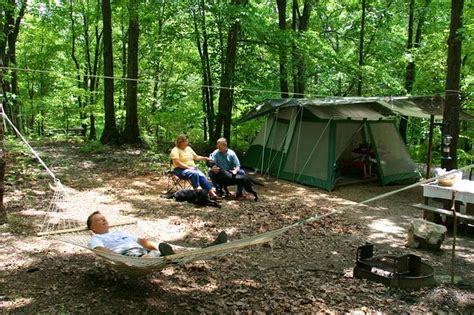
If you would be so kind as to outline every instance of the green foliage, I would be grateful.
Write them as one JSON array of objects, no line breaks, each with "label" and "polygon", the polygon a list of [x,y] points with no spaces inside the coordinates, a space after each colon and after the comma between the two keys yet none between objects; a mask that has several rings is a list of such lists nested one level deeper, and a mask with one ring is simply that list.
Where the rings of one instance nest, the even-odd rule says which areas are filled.
[{"label": "green foliage", "polygon": [[461,167],[469,165],[474,163],[474,156],[472,153],[466,152],[462,149],[458,149],[457,152],[458,167]]},{"label": "green foliage", "polygon": [[[227,37],[232,17],[238,17],[241,27],[237,51],[237,62],[233,79],[234,86],[232,120],[236,121],[257,104],[269,98],[280,98],[279,66],[280,46],[285,50],[290,93],[293,87],[294,52],[303,54],[306,73],[306,90],[308,97],[333,95],[342,96],[355,95],[357,88],[356,80],[361,73],[363,80],[363,95],[405,95],[405,78],[407,62],[412,59],[416,65],[416,75],[412,95],[430,95],[443,92],[445,87],[447,39],[450,15],[450,2],[432,1],[427,9],[419,48],[406,52],[408,9],[408,2],[399,0],[389,1],[374,0],[368,2],[365,36],[364,66],[358,67],[358,56],[361,14],[360,1],[314,1],[307,32],[295,32],[291,29],[293,2],[287,0],[286,31],[279,30],[276,1],[249,1],[246,6],[231,6],[229,1],[206,0],[202,9],[199,0],[179,1],[154,1],[141,3],[139,15],[140,27],[138,103],[138,115],[142,138],[147,147],[156,148],[161,143],[171,143],[178,133],[187,133],[195,143],[205,142],[209,136],[204,131],[203,95],[201,87],[203,75],[197,40],[202,44],[205,28],[210,59],[210,67],[213,90],[214,114],[218,112],[219,87],[225,58]],[[86,65],[96,46],[100,49],[98,73],[103,74],[102,42],[96,43],[96,35],[102,32],[100,2],[66,2],[32,1],[22,23],[17,45],[16,67],[39,70],[34,72],[18,71],[19,94],[15,96],[21,104],[21,119],[24,133],[41,136],[43,131],[50,129],[66,129],[90,124],[90,114],[95,114],[98,137],[103,129],[103,79],[99,80],[96,92],[91,92],[84,88],[84,74],[91,71]],[[462,86],[463,108],[474,115],[474,75],[474,62],[472,57],[474,29],[474,6],[466,3],[464,12]],[[112,9],[114,64],[116,77],[126,77],[125,71],[128,17],[127,1],[113,1]],[[412,118],[408,132],[409,150],[420,161],[426,157],[427,121]],[[232,145],[245,151],[261,125],[260,120],[232,126]],[[124,130],[126,112],[124,80],[115,80],[115,104],[118,129]],[[460,142],[460,163],[467,161],[472,153],[473,124],[462,127]],[[107,152],[110,148],[100,146],[96,141],[82,145],[83,153]],[[73,24],[75,32],[75,55],[80,65],[78,71],[72,57]],[[424,1],[416,1],[415,27]],[[434,144],[439,145],[438,135]]]},{"label": "green foliage", "polygon": [[91,142],[86,142],[81,146],[80,151],[81,152],[87,154],[102,154],[109,153],[111,150],[110,146],[101,144],[100,141],[89,141]]}]

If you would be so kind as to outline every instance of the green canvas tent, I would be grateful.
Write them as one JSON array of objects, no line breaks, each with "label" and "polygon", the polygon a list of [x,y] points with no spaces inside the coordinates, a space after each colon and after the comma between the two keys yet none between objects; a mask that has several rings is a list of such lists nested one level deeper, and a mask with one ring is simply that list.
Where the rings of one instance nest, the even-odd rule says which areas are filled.
[{"label": "green canvas tent", "polygon": [[429,108],[413,107],[409,98],[368,98],[358,97],[342,98],[332,97],[312,100],[302,99],[283,99],[267,101],[240,121],[244,121],[266,115],[266,119],[260,131],[246,153],[241,165],[284,179],[317,187],[331,191],[335,187],[338,174],[346,161],[358,159],[357,149],[365,147],[371,152],[370,165],[383,185],[401,181],[414,180],[419,177],[415,164],[410,157],[396,127],[394,114],[402,110],[416,112],[418,117],[429,117],[431,113]]}]

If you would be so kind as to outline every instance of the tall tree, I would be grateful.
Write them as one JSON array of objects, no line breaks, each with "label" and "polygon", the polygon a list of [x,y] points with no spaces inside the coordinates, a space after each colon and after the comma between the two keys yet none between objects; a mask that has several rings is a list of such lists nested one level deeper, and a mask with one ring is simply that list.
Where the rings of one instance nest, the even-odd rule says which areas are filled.
[{"label": "tall tree", "polygon": [[292,46],[293,58],[293,79],[294,87],[293,85],[294,97],[299,98],[303,98],[305,94],[307,77],[306,73],[305,56],[302,51],[298,48],[302,39],[300,35],[308,30],[311,10],[313,0],[305,0],[302,15],[300,12],[298,0],[293,0],[292,13],[292,29],[297,36],[295,36],[296,42],[294,41]]},{"label": "tall tree", "polygon": [[[416,74],[416,66],[414,54],[415,49],[419,48],[421,42],[421,38],[423,26],[425,20],[426,12],[430,2],[430,0],[424,0],[424,6],[419,15],[416,33],[414,31],[415,2],[416,0],[410,0],[409,7],[408,29],[407,34],[407,41],[406,52],[408,56],[408,60],[406,68],[405,79],[405,89],[407,94],[411,94],[412,92]],[[402,119],[400,120],[399,131],[402,138],[406,144],[407,138],[407,128],[409,117],[407,116],[402,116]],[[415,40],[412,39],[415,34]]]},{"label": "tall tree", "polygon": [[361,15],[361,23],[359,37],[359,52],[358,65],[359,67],[358,72],[359,70],[357,81],[357,96],[362,96],[362,89],[363,77],[362,73],[363,69],[362,68],[364,65],[364,46],[365,30],[365,26],[367,7],[367,0],[362,0]]},{"label": "tall tree", "polygon": [[[80,89],[82,88],[81,71],[81,66],[76,55],[76,42],[77,36],[75,24],[73,0],[70,0],[70,9],[71,31],[71,37],[72,35],[71,44],[71,57],[73,60],[77,73],[76,77],[77,81],[78,88]],[[85,124],[84,120],[86,117],[84,110],[84,104],[82,96],[80,92],[77,99],[79,110],[79,117],[81,121],[81,126],[83,130],[81,135],[85,136],[87,131],[87,124]]]},{"label": "tall tree", "polygon": [[[7,68],[12,64],[16,67],[16,44],[20,29],[20,25],[26,11],[27,4],[26,0],[19,1],[18,6],[15,0],[7,0],[2,3],[3,8],[0,11],[0,27],[2,30],[2,34],[0,34],[0,66]],[[21,130],[21,120],[19,104],[17,97],[18,93],[18,81],[16,69],[10,70],[11,79],[9,83],[3,73],[8,72],[7,69],[0,69],[0,82],[2,86],[3,94],[5,105],[5,110],[9,115],[17,127]],[[9,98],[12,93],[16,97]]]},{"label": "tall tree", "polygon": [[196,43],[201,62],[201,69],[203,80],[202,92],[203,110],[205,114],[205,117],[203,121],[204,136],[204,140],[212,141],[212,136],[214,129],[214,96],[213,81],[211,69],[211,63],[209,55],[209,50],[207,29],[206,16],[206,10],[204,0],[199,0],[195,7],[197,8],[193,10],[194,29],[196,36]]},{"label": "tall tree", "polygon": [[279,40],[279,70],[280,92],[282,98],[288,98],[289,96],[288,76],[287,63],[287,46],[283,39],[286,35],[286,31],[287,27],[286,22],[286,14],[287,0],[276,0],[277,4],[278,12],[278,22],[280,33]]},{"label": "tall tree", "polygon": [[[89,6],[89,2],[84,3],[80,2],[80,15],[82,18],[82,37],[76,31],[76,19],[74,13],[74,2],[70,0],[71,35],[72,39],[71,55],[77,72],[77,84],[80,91],[77,97],[80,121],[82,129],[82,135],[86,137],[88,126],[89,132],[88,140],[96,140],[96,134],[94,108],[97,100],[96,93],[99,84],[98,75],[101,50],[101,44],[103,32],[99,29],[100,9],[99,3],[95,3],[93,18],[93,35],[91,36],[90,32],[91,20],[92,20]],[[84,61],[79,62],[76,51],[78,47],[82,47],[84,52],[80,56],[84,55]],[[81,37],[83,40],[83,46],[78,45]],[[91,38],[93,36],[95,41],[93,44]],[[89,125],[85,122],[89,118]]]},{"label": "tall tree", "polygon": [[112,16],[110,0],[102,0],[102,9],[104,45],[103,60],[104,58],[104,110],[105,114],[104,129],[100,141],[104,144],[117,144],[119,140],[119,137],[116,126],[114,103],[114,81],[113,77],[114,75],[113,58],[112,35]]},{"label": "tall tree", "polygon": [[126,106],[126,118],[125,129],[122,137],[125,143],[133,144],[137,144],[141,142],[139,132],[137,107],[138,63],[139,30],[139,0],[130,0],[128,6],[129,15],[128,40],[127,81]]},{"label": "tall tree", "polygon": [[97,22],[94,27],[95,33],[95,42],[94,57],[92,65],[89,63],[90,74],[89,89],[90,94],[89,99],[90,108],[89,113],[89,118],[90,124],[88,140],[96,140],[96,132],[95,121],[94,106],[97,101],[97,96],[96,92],[99,88],[100,81],[98,79],[99,64],[101,59],[100,57],[101,49],[101,40],[103,33],[101,29],[100,31]]},{"label": "tall tree", "polygon": [[443,115],[443,120],[445,124],[444,129],[444,135],[448,134],[452,136],[452,140],[450,146],[450,150],[452,159],[442,159],[442,167],[449,170],[457,168],[457,146],[459,134],[459,116],[461,100],[460,83],[462,58],[461,58],[463,34],[462,35],[463,19],[463,14],[464,0],[451,0],[451,13],[450,30],[448,40],[447,70],[445,90],[445,103]]},{"label": "tall tree", "polygon": [[[0,122],[0,225],[1,225],[7,222],[7,211],[4,205],[3,198],[4,200],[4,194],[5,188],[4,181],[6,164],[5,160],[4,145],[4,129],[3,118]],[[3,110],[4,110],[2,105],[0,105],[0,114],[3,114]]]},{"label": "tall tree", "polygon": [[[233,102],[233,83],[236,60],[238,39],[240,28],[240,19],[234,15],[230,29],[228,33],[226,53],[225,55],[223,71],[221,77],[221,87],[219,95],[218,112],[216,122],[216,127],[213,140],[216,141],[221,135],[223,130],[223,135],[230,143],[231,127],[231,121]],[[247,0],[232,0],[230,5],[237,7],[246,5]]]}]

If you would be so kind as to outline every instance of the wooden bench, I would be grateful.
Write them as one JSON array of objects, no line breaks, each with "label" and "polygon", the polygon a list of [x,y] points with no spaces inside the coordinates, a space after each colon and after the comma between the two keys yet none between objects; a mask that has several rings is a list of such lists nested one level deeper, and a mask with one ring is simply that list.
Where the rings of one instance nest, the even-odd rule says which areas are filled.
[{"label": "wooden bench", "polygon": [[[448,210],[434,207],[424,204],[419,203],[417,204],[413,204],[412,206],[419,209],[430,212],[438,214],[445,215],[450,217],[454,216],[451,210]],[[456,212],[456,216],[458,219],[462,219],[470,222],[474,222],[474,216],[472,215],[465,214],[460,212]]]}]

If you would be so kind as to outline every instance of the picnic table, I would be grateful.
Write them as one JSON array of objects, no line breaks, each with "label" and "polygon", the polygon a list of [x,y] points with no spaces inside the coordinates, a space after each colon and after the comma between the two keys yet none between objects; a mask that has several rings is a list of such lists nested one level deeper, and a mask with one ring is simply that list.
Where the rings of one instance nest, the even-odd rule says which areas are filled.
[{"label": "picnic table", "polygon": [[[417,208],[424,210],[424,218],[433,221],[437,221],[439,216],[440,215],[453,216],[452,205],[453,202],[457,204],[456,208],[456,215],[461,221],[474,223],[474,181],[466,180],[457,180],[452,187],[441,186],[436,183],[432,183],[423,185],[423,189],[424,203],[413,205]],[[444,208],[438,208],[429,205],[430,199],[444,200]]]}]

